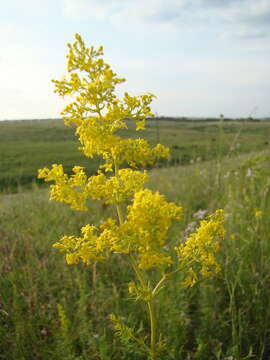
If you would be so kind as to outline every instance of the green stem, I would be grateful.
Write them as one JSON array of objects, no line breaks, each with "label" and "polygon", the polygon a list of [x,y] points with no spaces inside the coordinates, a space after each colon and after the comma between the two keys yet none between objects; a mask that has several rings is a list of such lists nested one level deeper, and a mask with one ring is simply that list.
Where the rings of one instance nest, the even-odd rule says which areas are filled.
[{"label": "green stem", "polygon": [[[156,340],[157,328],[156,316],[155,311],[154,300],[154,296],[155,294],[153,289],[151,298],[147,303],[150,321],[150,350],[151,360],[156,360],[157,358]],[[129,259],[131,264],[142,287],[145,288],[146,284],[145,280],[138,267],[135,260],[133,259],[132,255],[129,255]],[[166,277],[164,276],[159,283],[157,284],[156,288],[159,287],[158,285],[162,285],[163,281],[165,281]]]},{"label": "green stem", "polygon": [[116,208],[118,216],[119,222],[121,224],[124,222],[122,214],[122,211],[120,205],[116,203]]},{"label": "green stem", "polygon": [[159,289],[160,289],[162,285],[168,277],[168,275],[171,275],[169,274],[165,274],[157,284],[153,290],[152,293],[153,298],[157,293]]},{"label": "green stem", "polygon": [[157,358],[156,339],[157,328],[156,319],[155,308],[154,303],[154,299],[152,298],[151,300],[147,302],[149,313],[150,318],[151,334],[151,341],[150,339],[151,345],[151,360],[156,360]]},{"label": "green stem", "polygon": [[[120,204],[117,202],[115,203],[118,216],[119,222],[121,225],[124,221],[122,213],[122,210]],[[120,179],[119,178],[119,167],[117,162],[114,158],[115,174],[116,178]]]},{"label": "green stem", "polygon": [[129,259],[129,260],[134,271],[140,283],[143,288],[146,288],[146,283],[144,278],[140,271],[140,269],[138,267],[136,262],[131,254],[128,255]]},{"label": "green stem", "polygon": [[152,292],[152,295],[153,297],[156,296],[159,290],[165,281],[167,280],[175,274],[183,270],[184,270],[184,268],[188,266],[191,262],[190,262],[183,266],[178,268],[168,273],[164,274],[162,278],[160,280],[155,287]]}]

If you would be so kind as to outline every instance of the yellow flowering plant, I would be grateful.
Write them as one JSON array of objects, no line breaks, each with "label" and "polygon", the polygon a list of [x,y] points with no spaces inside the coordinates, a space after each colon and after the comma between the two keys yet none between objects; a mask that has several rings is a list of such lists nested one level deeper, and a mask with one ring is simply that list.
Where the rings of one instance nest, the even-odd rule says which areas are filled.
[{"label": "yellow flowering plant", "polygon": [[[199,278],[209,276],[220,270],[215,256],[224,233],[223,224],[224,220],[223,211],[218,210],[206,220],[201,221],[199,228],[184,241],[180,241],[172,248],[167,235],[173,221],[181,219],[184,210],[175,204],[166,201],[165,197],[158,192],[154,192],[144,187],[148,177],[147,172],[139,169],[152,164],[158,159],[169,157],[169,149],[159,144],[152,148],[145,139],[122,138],[117,131],[127,128],[129,122],[134,120],[137,132],[144,129],[146,119],[153,116],[150,107],[153,98],[152,94],[132,96],[126,92],[121,100],[115,95],[115,87],[126,80],[118,77],[104,61],[102,48],[86,47],[80,35],[76,34],[74,44],[68,44],[69,49],[67,65],[69,76],[59,80],[53,80],[56,92],[62,96],[71,95],[73,100],[64,108],[61,114],[66,125],[73,125],[80,144],[79,148],[86,157],[100,156],[103,160],[95,175],[88,177],[83,167],[75,166],[71,175],[65,173],[62,165],[53,164],[51,169],[46,168],[39,170],[38,177],[48,181],[52,181],[50,199],[66,203],[74,210],[88,211],[87,199],[91,198],[116,207],[116,217],[108,219],[98,226],[87,224],[82,228],[80,236],[70,235],[64,236],[53,246],[66,253],[67,264],[75,264],[81,261],[89,266],[97,261],[105,261],[109,254],[122,254],[128,261],[134,272],[134,280],[129,283],[129,291],[134,299],[144,301],[147,306],[150,324],[149,339],[150,345],[135,336],[133,330],[123,325],[115,315],[111,315],[111,320],[117,333],[125,343],[132,342],[141,347],[152,360],[156,360],[162,344],[159,340],[155,306],[155,299],[166,283],[174,274],[181,272],[183,277],[182,286],[193,286]],[[155,284],[152,276],[153,270],[159,279]]]}]

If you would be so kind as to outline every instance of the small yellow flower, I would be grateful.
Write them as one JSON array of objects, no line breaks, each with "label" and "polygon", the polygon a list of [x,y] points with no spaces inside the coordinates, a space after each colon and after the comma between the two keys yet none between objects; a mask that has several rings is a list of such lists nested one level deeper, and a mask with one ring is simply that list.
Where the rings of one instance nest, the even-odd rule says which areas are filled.
[{"label": "small yellow flower", "polygon": [[255,217],[256,219],[260,219],[262,217],[263,213],[263,211],[256,209],[255,212]]}]

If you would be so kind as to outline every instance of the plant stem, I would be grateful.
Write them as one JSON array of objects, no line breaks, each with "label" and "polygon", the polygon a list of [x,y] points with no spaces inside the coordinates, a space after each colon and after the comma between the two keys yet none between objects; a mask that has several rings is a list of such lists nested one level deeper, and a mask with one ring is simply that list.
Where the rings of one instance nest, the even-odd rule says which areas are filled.
[{"label": "plant stem", "polygon": [[129,254],[129,260],[132,267],[142,287],[145,288],[147,287],[143,276],[141,273],[139,268],[138,267],[136,262],[131,254]]},{"label": "plant stem", "polygon": [[[124,220],[123,219],[122,210],[120,204],[117,202],[115,203],[118,216],[119,222],[119,224],[122,224]],[[115,175],[118,180],[119,178],[119,167],[117,162],[114,158]]]},{"label": "plant stem", "polygon": [[119,222],[121,225],[123,222],[123,218],[121,208],[119,204],[116,204],[116,208],[118,216]]},{"label": "plant stem", "polygon": [[157,295],[164,282],[169,279],[175,274],[181,271],[190,264],[192,263],[190,262],[183,266],[178,268],[168,273],[165,273],[163,276],[154,288],[152,292],[152,295],[153,297]]},{"label": "plant stem", "polygon": [[[157,328],[156,316],[155,311],[154,300],[154,296],[155,294],[153,289],[151,298],[147,303],[150,321],[150,350],[151,360],[156,360],[157,358],[156,340]],[[129,259],[131,264],[142,287],[144,288],[147,286],[143,277],[137,265],[135,260],[133,259],[132,255],[129,255]],[[159,284],[161,285],[165,279],[167,277],[163,277]]]},{"label": "plant stem", "polygon": [[154,299],[152,298],[151,300],[147,302],[148,306],[150,320],[151,332],[151,355],[151,360],[156,360],[157,358],[156,339],[156,332],[157,328],[155,312]]}]

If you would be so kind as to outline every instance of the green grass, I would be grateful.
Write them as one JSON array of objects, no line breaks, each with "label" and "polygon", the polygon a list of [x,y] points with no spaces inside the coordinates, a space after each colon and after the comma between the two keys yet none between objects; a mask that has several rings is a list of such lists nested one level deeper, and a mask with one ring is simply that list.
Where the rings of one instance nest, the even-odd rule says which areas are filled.
[{"label": "green grass", "polygon": [[[78,143],[73,133],[73,128],[64,126],[62,120],[41,120],[39,121],[8,121],[0,122],[0,132],[1,136],[0,149],[0,190],[9,191],[16,191],[18,186],[31,187],[32,182],[36,181],[37,172],[39,168],[47,167],[54,163],[63,163],[66,171],[70,172],[74,165],[86,166],[88,174],[93,174],[97,168],[100,159],[86,159],[78,148]],[[193,162],[204,161],[218,157],[229,156],[245,152],[262,150],[267,148],[270,140],[270,123],[266,121],[232,121],[228,122],[210,121],[178,121],[159,119],[157,124],[156,120],[149,121],[145,133],[135,132],[134,126],[130,124],[130,130],[123,131],[123,135],[132,137],[143,136],[153,145],[159,142],[171,148],[171,157],[168,161],[160,163],[159,166],[176,165],[184,165]]]},{"label": "green grass", "polygon": [[[111,312],[119,315],[126,324],[135,324],[139,332],[148,336],[146,313],[142,303],[130,301],[126,284],[132,279],[132,275],[124,259],[116,255],[106,262],[97,264],[96,268],[81,265],[66,266],[63,255],[50,246],[62,235],[79,233],[81,226],[87,223],[97,224],[110,215],[114,216],[114,209],[110,207],[105,208],[93,200],[90,213],[72,211],[65,205],[48,201],[48,192],[34,184],[31,191],[1,195],[0,203],[0,360],[7,360],[65,359],[76,360],[143,360],[125,349],[114,336],[108,316]],[[167,350],[161,360],[259,359],[265,360],[270,358],[270,228],[269,215],[270,211],[269,178],[270,172],[269,151],[213,159],[186,166],[152,169],[148,186],[165,194],[167,198],[185,207],[185,218],[174,226],[171,236],[175,243],[184,239],[188,229],[199,222],[196,213],[201,209],[210,213],[218,208],[224,208],[226,215],[226,236],[218,259],[223,269],[215,278],[207,280],[184,292],[180,285],[180,278],[170,282],[168,288],[160,294],[159,308],[159,327],[167,342]],[[161,142],[172,141],[174,125],[179,132],[177,145],[187,147],[197,135],[198,145],[211,148],[210,133],[218,134],[216,128],[197,129],[203,124],[171,124],[161,122],[160,127]],[[267,140],[266,130],[262,131],[260,127],[268,124],[246,124],[245,131],[241,131],[243,149],[249,150],[248,144],[260,148]],[[148,137],[154,142],[155,128],[148,128]],[[48,149],[60,144],[55,137],[55,143],[48,141]],[[230,124],[236,135],[240,124]],[[262,217],[254,216],[258,210],[262,211]],[[42,141],[36,141],[37,146],[42,146]],[[202,135],[206,131],[207,141]],[[206,158],[214,155],[206,153]]]},{"label": "green grass", "polygon": [[[121,345],[114,335],[107,315],[117,313],[128,326],[135,323],[138,330],[148,336],[146,312],[141,303],[131,301],[127,292],[127,284],[133,277],[124,259],[116,255],[109,260],[94,267],[78,266],[67,266],[62,255],[51,246],[63,234],[78,234],[85,223],[98,224],[114,212],[111,208],[92,201],[90,213],[75,212],[62,204],[49,202],[47,189],[40,187],[35,181],[37,169],[55,163],[63,163],[68,173],[75,164],[86,166],[89,174],[95,172],[99,159],[87,159],[78,151],[72,128],[65,128],[61,120],[0,122],[0,187],[4,192],[0,199],[0,360],[63,359],[77,360],[112,359],[141,360]],[[148,123],[145,137],[153,144],[160,142],[170,147],[172,155],[168,162],[158,164],[164,168],[152,169],[148,186],[165,194],[168,199],[184,207],[185,216],[182,222],[175,224],[171,234],[174,242],[182,241],[189,228],[198,224],[196,213],[201,209],[210,213],[219,207],[225,209],[227,234],[220,253],[221,274],[183,292],[178,278],[160,295],[159,308],[159,327],[167,342],[167,350],[161,360],[259,359],[264,360],[270,358],[270,264],[270,237],[269,154],[270,124],[265,121],[226,122],[210,121],[186,122],[162,120],[154,121]],[[135,137],[139,134],[132,127],[123,135]],[[255,217],[257,210],[263,211],[261,217]],[[17,194],[7,193],[17,190]]]}]

